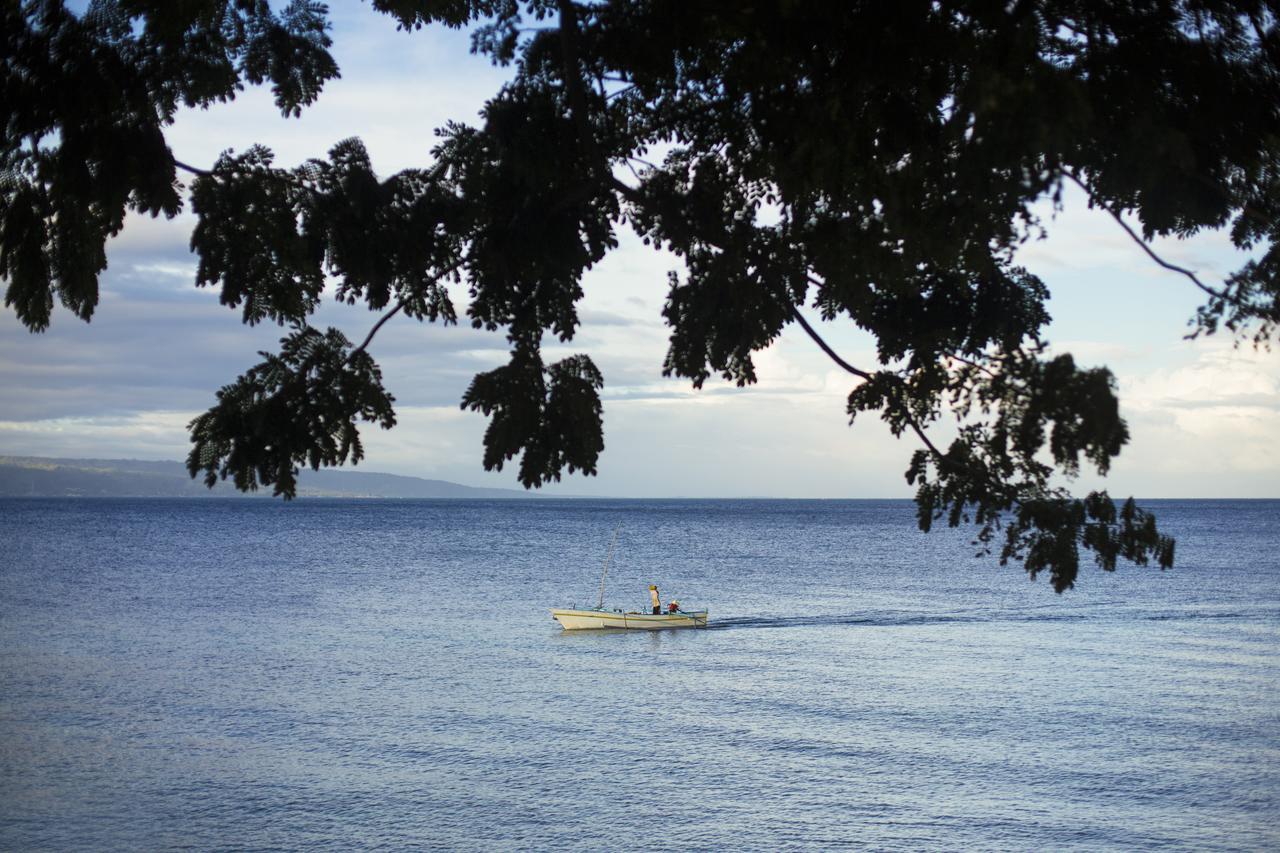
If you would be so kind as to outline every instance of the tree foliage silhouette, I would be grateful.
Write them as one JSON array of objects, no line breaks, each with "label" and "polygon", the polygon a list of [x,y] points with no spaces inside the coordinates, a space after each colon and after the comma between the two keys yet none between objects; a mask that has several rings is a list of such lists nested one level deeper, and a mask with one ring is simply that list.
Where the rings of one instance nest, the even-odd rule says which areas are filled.
[{"label": "tree foliage silhouette", "polygon": [[[1012,261],[1016,247],[1044,232],[1033,205],[1075,183],[1145,251],[1206,293],[1191,334],[1229,333],[1265,346],[1280,322],[1280,43],[1276,3],[1265,0],[922,2],[847,4],[533,0],[371,0],[409,32],[427,25],[473,26],[473,49],[512,69],[510,81],[486,104],[479,127],[450,123],[424,167],[379,178],[358,138],[338,142],[327,159],[281,169],[265,147],[225,155],[206,169],[176,161],[163,133],[179,108],[233,99],[244,85],[270,84],[281,113],[297,115],[336,74],[323,4],[295,0],[276,12],[263,0],[96,0],[80,15],[54,0],[2,5],[4,147],[0,157],[0,275],[7,281],[6,302],[33,332],[48,327],[55,298],[86,321],[95,308],[106,239],[120,230],[127,209],[173,217],[184,202],[178,171],[189,173],[198,285],[216,287],[247,324],[270,321],[289,328],[280,352],[221,390],[216,405],[192,423],[191,473],[292,496],[298,469],[360,460],[359,423],[391,426],[395,414],[368,345],[390,316],[456,323],[446,283],[466,282],[470,323],[507,334],[511,362],[475,378],[461,404],[489,415],[484,467],[497,470],[520,455],[519,480],[528,488],[559,478],[565,468],[594,474],[602,447],[599,372],[585,353],[545,365],[542,336],[574,337],[583,273],[615,247],[622,226],[682,258],[663,313],[672,331],[664,371],[701,385],[715,374],[741,386],[755,381],[754,355],[794,322],[851,375],[850,419],[872,412],[921,445],[909,463],[920,525],[976,523],[980,541],[1065,589],[1076,580],[1082,548],[1108,570],[1120,559],[1171,566],[1175,546],[1131,500],[1119,508],[1104,492],[1077,499],[1050,480],[1089,465],[1103,474],[1128,439],[1111,372],[1046,353],[1046,284]],[[1147,242],[1222,228],[1253,258],[1220,284],[1159,259]],[[363,344],[307,326],[329,276],[337,278],[337,298],[383,313]],[[831,349],[800,309],[809,306],[827,322],[851,322],[876,336],[879,364],[855,367]],[[928,428],[950,414],[960,423],[955,441],[938,448]]]}]

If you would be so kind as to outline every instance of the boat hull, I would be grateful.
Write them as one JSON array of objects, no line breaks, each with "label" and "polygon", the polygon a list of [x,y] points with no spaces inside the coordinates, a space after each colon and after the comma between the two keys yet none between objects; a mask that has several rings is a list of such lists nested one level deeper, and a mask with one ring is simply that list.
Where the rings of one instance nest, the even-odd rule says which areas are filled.
[{"label": "boat hull", "polygon": [[604,610],[551,609],[552,616],[566,630],[617,629],[638,630],[656,630],[676,628],[706,628],[708,619],[708,611],[653,614]]}]

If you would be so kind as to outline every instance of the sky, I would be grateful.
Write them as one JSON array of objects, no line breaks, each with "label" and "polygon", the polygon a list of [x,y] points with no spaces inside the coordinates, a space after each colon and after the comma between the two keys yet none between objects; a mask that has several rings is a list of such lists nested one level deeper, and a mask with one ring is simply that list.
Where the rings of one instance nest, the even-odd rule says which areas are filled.
[{"label": "sky", "polygon": [[[661,317],[668,275],[680,262],[621,231],[621,246],[585,276],[580,330],[569,345],[549,348],[548,361],[571,352],[588,352],[604,373],[605,443],[597,477],[571,476],[544,489],[550,494],[619,496],[877,498],[910,497],[903,473],[916,443],[895,437],[872,415],[849,426],[844,405],[853,383],[794,324],[757,359],[759,384],[743,389],[712,379],[698,392],[687,381],[661,377],[668,332]],[[1069,486],[1080,492],[1101,487],[1120,497],[1280,497],[1280,352],[1257,351],[1223,336],[1184,340],[1200,294],[1186,278],[1157,267],[1106,214],[1089,209],[1082,195],[1069,187],[1060,212],[1044,206],[1049,238],[1026,245],[1017,260],[1044,280],[1052,292],[1047,336],[1055,352],[1071,352],[1084,366],[1106,365],[1115,373],[1131,439],[1105,480],[1087,473]],[[216,289],[197,289],[189,238],[195,220],[187,212],[172,221],[135,216],[108,246],[109,269],[101,277],[101,301],[89,325],[59,307],[47,333],[29,334],[9,308],[0,309],[0,455],[183,460],[188,450],[186,423],[214,403],[214,392],[259,360],[258,351],[277,347],[279,327],[241,325],[239,311],[219,305]],[[181,113],[167,137],[176,158],[209,167],[223,150],[265,143],[285,167],[320,156],[345,137],[360,136],[381,175],[429,163],[435,129],[451,119],[470,122],[509,73],[470,53],[467,34],[438,27],[407,34],[363,4],[334,4],[334,54],[343,73],[299,119],[282,119],[265,90],[247,90],[232,104]],[[484,472],[481,462],[485,416],[458,409],[473,374],[505,364],[508,350],[503,334],[396,318],[382,329],[371,348],[397,401],[399,425],[391,432],[365,427],[366,457],[358,469],[443,479],[475,486],[517,487],[514,463],[501,472]],[[1245,262],[1222,233],[1156,242],[1157,252],[1215,282]],[[847,362],[875,367],[873,340],[846,323],[823,324],[821,331]],[[377,318],[365,309],[327,303],[312,321],[360,341]],[[453,292],[461,315],[466,291]]]}]

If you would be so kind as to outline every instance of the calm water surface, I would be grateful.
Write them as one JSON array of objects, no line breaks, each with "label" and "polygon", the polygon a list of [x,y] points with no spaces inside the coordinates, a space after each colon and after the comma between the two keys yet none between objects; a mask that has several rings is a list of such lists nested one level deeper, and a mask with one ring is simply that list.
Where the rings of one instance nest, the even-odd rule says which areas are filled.
[{"label": "calm water surface", "polygon": [[[972,559],[964,532],[916,533],[911,504],[899,502],[531,501],[506,502],[209,500],[0,500],[0,849],[334,848],[545,849],[972,849],[1277,849],[1280,834],[1280,502],[1153,502],[1163,526],[1180,538],[1177,569],[1083,570],[1080,588],[1061,596],[1015,569]],[[689,607],[709,607],[714,627],[704,631],[562,633],[547,607],[594,604],[610,533],[622,524],[607,600],[638,608],[651,581]]]}]

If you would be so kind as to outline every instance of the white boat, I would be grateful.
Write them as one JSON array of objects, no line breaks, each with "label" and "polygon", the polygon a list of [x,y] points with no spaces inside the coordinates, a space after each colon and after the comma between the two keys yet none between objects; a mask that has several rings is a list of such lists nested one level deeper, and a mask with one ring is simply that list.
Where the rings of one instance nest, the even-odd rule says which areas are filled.
[{"label": "white boat", "polygon": [[553,618],[567,630],[596,629],[626,629],[655,630],[673,628],[707,627],[708,611],[685,612],[679,611],[655,614],[632,611],[597,609],[554,609],[550,611]]},{"label": "white boat", "polygon": [[566,630],[611,629],[655,630],[674,628],[707,628],[708,611],[685,612],[679,609],[677,602],[671,601],[666,611],[660,611],[660,597],[656,585],[649,585],[653,612],[625,611],[618,609],[607,609],[603,606],[607,574],[620,526],[614,532],[602,573],[598,605],[594,608],[585,609],[569,608],[551,608],[552,617]]}]

